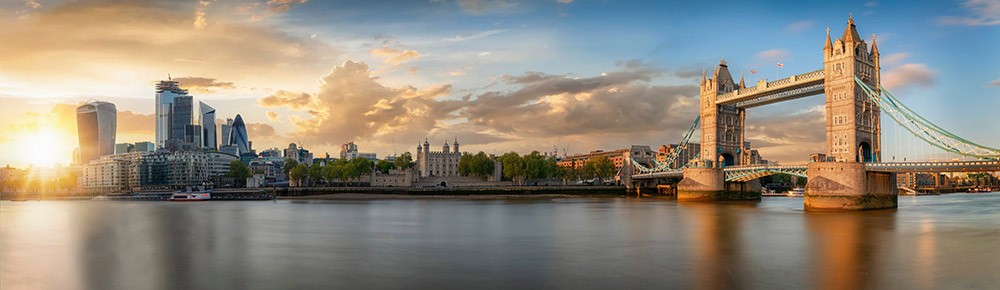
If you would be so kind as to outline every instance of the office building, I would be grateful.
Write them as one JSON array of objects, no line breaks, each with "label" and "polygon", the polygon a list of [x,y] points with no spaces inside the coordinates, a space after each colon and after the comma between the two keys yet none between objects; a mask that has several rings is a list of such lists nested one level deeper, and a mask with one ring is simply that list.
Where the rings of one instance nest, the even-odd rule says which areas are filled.
[{"label": "office building", "polygon": [[138,142],[134,143],[134,151],[137,152],[151,152],[155,151],[155,144],[151,142],[148,142],[144,141],[142,142]]},{"label": "office building", "polygon": [[131,143],[117,143],[115,146],[114,154],[121,154],[133,152],[135,151],[135,144]]},{"label": "office building", "polygon": [[237,114],[231,126],[229,140],[228,145],[236,146],[237,156],[247,153],[251,152],[249,140],[247,134],[246,127],[242,118],[241,115]]},{"label": "office building", "polygon": [[168,148],[172,145],[170,143],[171,130],[173,129],[171,117],[176,97],[188,96],[188,91],[181,88],[178,82],[168,78],[168,81],[161,81],[156,84],[155,107],[155,144],[156,148]]},{"label": "office building", "polygon": [[214,150],[218,148],[217,136],[215,120],[216,118],[216,109],[200,101],[200,109],[201,117],[200,117],[202,133],[202,147]]},{"label": "office building", "polygon": [[377,161],[377,154],[368,152],[359,152],[357,145],[352,141],[341,146],[340,158],[342,159],[351,160],[357,158],[364,158],[373,161]]},{"label": "office building", "polygon": [[116,126],[116,108],[114,104],[108,102],[94,101],[79,106],[76,111],[77,117],[78,136],[79,144],[79,162],[82,164],[97,159],[101,156],[114,154],[115,150]]},{"label": "office building", "polygon": [[285,160],[286,159],[296,160],[295,161],[300,164],[312,165],[313,161],[313,154],[306,149],[298,146],[292,142],[284,151]]}]

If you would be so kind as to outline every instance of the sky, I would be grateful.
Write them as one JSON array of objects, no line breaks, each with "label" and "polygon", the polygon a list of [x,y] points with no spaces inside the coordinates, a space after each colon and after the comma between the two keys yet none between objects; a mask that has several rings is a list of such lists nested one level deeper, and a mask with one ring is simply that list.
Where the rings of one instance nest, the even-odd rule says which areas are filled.
[{"label": "sky", "polygon": [[[835,38],[841,34],[852,13],[860,34],[870,41],[875,34],[882,57],[882,84],[913,110],[950,131],[981,144],[1000,148],[1000,68],[1000,0],[932,1],[738,1],[486,0],[368,1],[266,0],[173,1],[169,0],[91,1],[1,0],[0,11],[0,105],[0,163],[15,166],[68,164],[77,143],[74,108],[89,99],[115,102],[118,110],[118,142],[153,141],[154,82],[171,77],[198,99],[216,108],[219,119],[243,115],[256,150],[299,143],[318,156],[339,154],[339,145],[353,140],[362,150],[384,156],[413,150],[426,139],[436,148],[457,138],[465,151],[582,153],[593,150],[676,143],[697,115],[698,85],[702,70],[711,71],[724,57],[735,77],[744,72],[749,83],[822,69],[822,49],[828,27]],[[822,95],[748,110],[746,136],[765,159],[787,162],[804,161],[809,153],[826,151]],[[883,134],[887,148],[902,138]]]}]

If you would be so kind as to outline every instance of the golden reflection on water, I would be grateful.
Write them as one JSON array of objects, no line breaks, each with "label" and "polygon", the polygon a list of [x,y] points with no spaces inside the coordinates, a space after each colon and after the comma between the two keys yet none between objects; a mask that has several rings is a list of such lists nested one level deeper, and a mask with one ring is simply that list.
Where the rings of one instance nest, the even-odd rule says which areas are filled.
[{"label": "golden reflection on water", "polygon": [[895,210],[873,212],[805,212],[806,230],[811,232],[809,242],[812,248],[810,258],[814,266],[812,276],[815,285],[814,289],[878,289],[873,277],[877,277],[880,269],[879,259],[883,251],[887,250],[885,241],[876,236],[880,229],[892,228],[895,220]]}]

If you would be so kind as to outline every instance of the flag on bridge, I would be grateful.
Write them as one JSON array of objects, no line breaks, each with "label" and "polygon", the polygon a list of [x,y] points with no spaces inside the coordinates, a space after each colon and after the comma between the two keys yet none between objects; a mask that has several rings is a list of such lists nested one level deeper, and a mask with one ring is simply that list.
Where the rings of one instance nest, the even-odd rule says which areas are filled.
[{"label": "flag on bridge", "polygon": [[785,66],[781,63],[777,63],[777,67],[782,68]]}]

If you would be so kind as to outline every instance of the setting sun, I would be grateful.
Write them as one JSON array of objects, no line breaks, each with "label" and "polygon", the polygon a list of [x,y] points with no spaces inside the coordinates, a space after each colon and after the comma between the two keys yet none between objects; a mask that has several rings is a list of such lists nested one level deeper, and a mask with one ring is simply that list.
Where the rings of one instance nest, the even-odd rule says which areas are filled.
[{"label": "setting sun", "polygon": [[58,134],[52,127],[44,127],[32,132],[27,132],[23,137],[23,141],[16,155],[23,164],[31,164],[35,166],[48,167],[56,163],[65,165],[69,159],[65,158],[71,156],[73,140],[68,136]]}]

